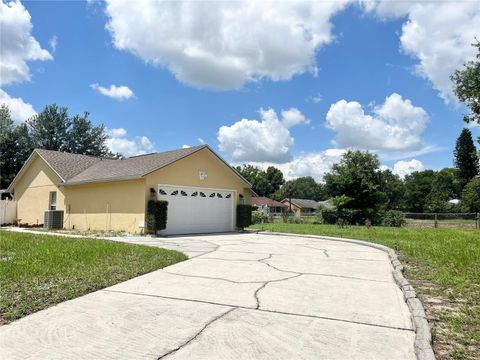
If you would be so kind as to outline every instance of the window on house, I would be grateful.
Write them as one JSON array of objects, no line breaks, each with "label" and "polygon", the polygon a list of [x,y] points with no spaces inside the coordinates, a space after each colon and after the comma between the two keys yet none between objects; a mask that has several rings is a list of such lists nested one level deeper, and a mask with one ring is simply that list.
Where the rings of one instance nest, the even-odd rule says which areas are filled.
[{"label": "window on house", "polygon": [[57,200],[57,195],[56,191],[52,191],[54,192],[50,192],[49,199],[49,210],[56,210]]}]

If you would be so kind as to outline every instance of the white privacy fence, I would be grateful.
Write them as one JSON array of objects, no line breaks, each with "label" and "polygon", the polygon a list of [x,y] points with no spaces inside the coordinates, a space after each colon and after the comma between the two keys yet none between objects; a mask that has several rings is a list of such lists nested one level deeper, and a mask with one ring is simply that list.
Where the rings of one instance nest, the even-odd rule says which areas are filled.
[{"label": "white privacy fence", "polygon": [[8,224],[12,224],[16,218],[16,202],[11,200],[0,200],[0,225]]}]

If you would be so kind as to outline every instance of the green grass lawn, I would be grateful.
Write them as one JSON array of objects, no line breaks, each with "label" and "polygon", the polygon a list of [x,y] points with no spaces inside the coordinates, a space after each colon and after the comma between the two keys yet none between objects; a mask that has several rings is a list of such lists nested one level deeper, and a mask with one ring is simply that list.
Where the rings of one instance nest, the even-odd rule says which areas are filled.
[{"label": "green grass lawn", "polygon": [[260,229],[279,232],[320,235],[360,239],[389,246],[397,251],[405,267],[405,275],[415,287],[426,308],[433,330],[435,351],[438,359],[480,359],[480,230],[370,227],[352,226],[341,228],[334,225],[294,224],[274,223],[275,224],[254,224],[251,229]]},{"label": "green grass lawn", "polygon": [[159,248],[94,239],[80,238],[71,238],[38,234],[17,233],[0,230],[0,324],[9,322],[63,301],[83,295],[175,263],[187,259],[186,255],[179,252]]}]

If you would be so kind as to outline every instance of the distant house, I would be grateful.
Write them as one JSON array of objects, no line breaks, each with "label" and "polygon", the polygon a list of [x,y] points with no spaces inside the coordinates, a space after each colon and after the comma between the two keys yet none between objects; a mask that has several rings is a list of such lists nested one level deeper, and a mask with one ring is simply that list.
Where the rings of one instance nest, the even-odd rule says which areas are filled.
[{"label": "distant house", "polygon": [[[291,199],[291,209],[295,216],[299,217],[302,216],[309,216],[314,215],[317,209],[319,204],[317,201],[305,199]],[[287,212],[290,208],[290,203],[289,199],[285,199],[280,202],[287,206]]]},{"label": "distant house", "polygon": [[280,202],[271,199],[266,197],[252,197],[251,202],[252,205],[258,207],[258,211],[261,211],[264,215],[269,217],[272,216],[282,216],[287,209],[287,206]]},{"label": "distant house", "polygon": [[323,201],[319,201],[317,204],[317,209],[335,210],[336,208],[336,207],[330,200],[327,200]]}]

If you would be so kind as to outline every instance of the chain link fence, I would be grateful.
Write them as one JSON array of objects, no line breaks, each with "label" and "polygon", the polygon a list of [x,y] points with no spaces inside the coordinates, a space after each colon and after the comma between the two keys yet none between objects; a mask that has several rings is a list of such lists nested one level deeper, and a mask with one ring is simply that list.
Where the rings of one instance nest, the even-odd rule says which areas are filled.
[{"label": "chain link fence", "polygon": [[405,226],[409,227],[428,228],[446,228],[469,229],[480,229],[480,213],[410,213],[404,213],[406,221]]}]

